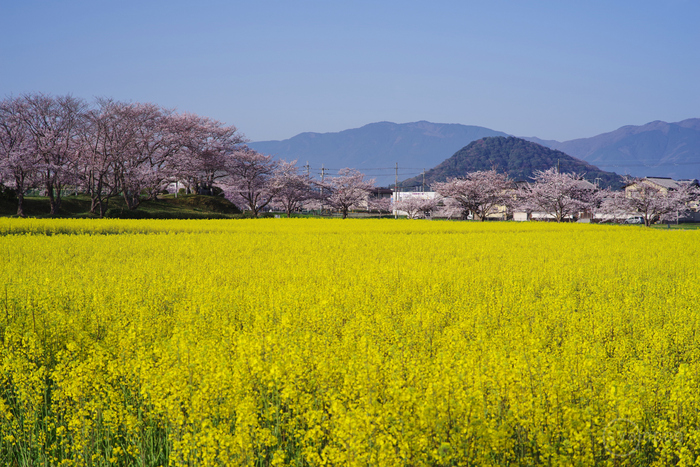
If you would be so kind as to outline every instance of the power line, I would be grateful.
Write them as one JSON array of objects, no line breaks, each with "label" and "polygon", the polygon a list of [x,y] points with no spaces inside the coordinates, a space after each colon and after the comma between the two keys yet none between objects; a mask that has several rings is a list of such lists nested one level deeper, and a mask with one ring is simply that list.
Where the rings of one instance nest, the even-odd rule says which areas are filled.
[{"label": "power line", "polygon": [[600,164],[588,162],[598,167],[643,167],[654,168],[666,166],[696,165],[700,165],[700,161],[695,162],[690,162],[668,163],[646,163],[648,164],[641,163],[619,164]]},{"label": "power line", "polygon": [[[664,163],[646,162],[608,164],[601,164],[589,161],[584,161],[599,167],[649,167],[651,168],[665,166],[696,165],[700,165],[700,161],[688,162],[670,162]],[[382,171],[384,170],[389,171],[393,174],[396,168],[397,167],[362,167],[357,170],[370,171]],[[421,167],[400,167],[401,170],[408,170],[421,172],[425,169]],[[325,168],[326,172],[331,171],[337,172],[341,170],[337,168]],[[303,168],[309,167],[307,161],[307,165],[303,166]]]},{"label": "power line", "polygon": [[[365,170],[389,170],[394,171],[396,167],[363,167],[360,169]],[[420,171],[424,170],[423,168],[409,167],[400,167],[400,169],[407,170],[415,170]],[[325,168],[326,171],[338,171],[342,169],[332,168]]]}]

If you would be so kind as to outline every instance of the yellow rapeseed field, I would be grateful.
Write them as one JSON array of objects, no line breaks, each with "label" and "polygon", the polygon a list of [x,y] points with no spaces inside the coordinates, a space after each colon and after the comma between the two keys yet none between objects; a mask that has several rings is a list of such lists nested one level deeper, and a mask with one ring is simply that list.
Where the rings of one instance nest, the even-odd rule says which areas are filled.
[{"label": "yellow rapeseed field", "polygon": [[192,465],[355,465],[359,466],[486,465],[700,465],[700,291],[699,287],[700,231],[667,231],[618,226],[368,220],[275,219],[227,221],[1,220],[0,228],[0,464],[13,466]]}]

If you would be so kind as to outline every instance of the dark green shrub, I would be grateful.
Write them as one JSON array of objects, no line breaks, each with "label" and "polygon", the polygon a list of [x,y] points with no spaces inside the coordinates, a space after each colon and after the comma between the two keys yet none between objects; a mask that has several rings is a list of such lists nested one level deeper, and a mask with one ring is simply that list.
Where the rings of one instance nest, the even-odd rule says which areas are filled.
[{"label": "dark green shrub", "polygon": [[16,191],[13,189],[0,184],[0,200],[2,200],[12,202],[17,202],[17,198]]}]

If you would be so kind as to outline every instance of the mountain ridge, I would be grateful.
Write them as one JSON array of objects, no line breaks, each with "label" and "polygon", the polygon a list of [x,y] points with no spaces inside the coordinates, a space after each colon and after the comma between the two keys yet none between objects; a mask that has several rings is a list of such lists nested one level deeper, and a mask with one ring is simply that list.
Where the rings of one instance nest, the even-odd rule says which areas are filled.
[{"label": "mountain ridge", "polygon": [[[378,184],[387,186],[395,181],[395,164],[399,164],[400,180],[436,166],[473,141],[486,137],[514,135],[480,126],[422,121],[397,124],[386,121],[371,123],[358,128],[326,133],[304,132],[287,139],[253,142],[249,144],[250,148],[288,160],[297,160],[300,166],[308,162],[315,174],[324,166],[326,175],[344,167],[351,167],[367,173],[369,178],[375,177]],[[626,125],[615,130],[590,137],[565,141],[547,140],[533,136],[520,138],[564,153],[603,169],[633,176],[658,176],[679,179],[700,178],[700,118],[691,118],[670,123],[658,120],[642,125]]]},{"label": "mountain ridge", "polygon": [[579,138],[562,142],[532,138],[523,138],[560,151],[603,168],[615,168],[614,172],[636,176],[661,176],[679,179],[700,178],[700,118],[690,118],[677,122],[670,123],[658,120],[641,125],[626,125],[615,130],[587,138]]},{"label": "mountain ridge", "polygon": [[319,170],[321,166],[332,171],[345,167],[350,167],[369,173],[369,178],[376,178],[379,185],[387,185],[394,182],[395,174],[393,167],[398,163],[404,178],[409,174],[405,170],[412,170],[414,174],[437,165],[456,151],[472,141],[489,136],[507,136],[506,133],[471,125],[433,123],[424,120],[420,121],[398,124],[391,122],[377,122],[368,124],[361,127],[337,132],[319,133],[309,132],[301,133],[289,139],[248,143],[250,147],[258,151],[288,160],[297,160],[300,166],[307,162],[315,170]]}]

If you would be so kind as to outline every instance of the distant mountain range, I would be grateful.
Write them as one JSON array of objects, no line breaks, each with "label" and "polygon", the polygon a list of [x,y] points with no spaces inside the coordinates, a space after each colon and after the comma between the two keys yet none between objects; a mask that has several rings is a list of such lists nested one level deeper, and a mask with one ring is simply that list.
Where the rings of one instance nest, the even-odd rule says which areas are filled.
[{"label": "distant mountain range", "polygon": [[560,142],[535,138],[524,138],[586,161],[603,169],[633,176],[659,176],[680,179],[700,178],[700,119],[688,119],[677,123],[657,121],[640,126],[624,126],[615,131],[598,135],[593,137]]},{"label": "distant mountain range", "polygon": [[584,174],[586,179],[603,187],[611,186],[619,189],[622,185],[622,177],[612,172],[605,172],[586,162],[561,152],[530,141],[513,137],[486,137],[472,142],[432,169],[421,175],[404,181],[399,185],[406,188],[429,186],[436,182],[442,182],[452,178],[462,176],[470,172],[494,169],[507,174],[513,180],[518,181],[522,180],[531,181],[536,170],[545,170],[552,167],[558,167],[561,172]]},{"label": "distant mountain range", "polygon": [[372,123],[356,129],[351,129],[335,133],[302,133],[284,141],[268,141],[249,143],[250,148],[290,161],[296,159],[299,167],[305,165],[308,160],[312,172],[318,174],[322,166],[326,169],[332,169],[326,174],[334,174],[338,169],[346,167],[355,168],[376,179],[378,185],[387,186],[395,181],[395,163],[399,164],[399,181],[435,166],[472,141],[489,136],[508,136],[507,134],[481,127],[456,124],[439,124],[422,121],[413,123],[399,124],[387,122]]},{"label": "distant mountain range", "polygon": [[[456,124],[441,124],[421,121],[412,123],[399,124],[388,122],[372,123],[359,128],[332,133],[302,133],[287,140],[254,142],[248,145],[254,149],[287,160],[297,160],[299,167],[309,163],[312,173],[319,174],[323,164],[329,175],[344,167],[351,167],[362,171],[370,178],[376,178],[377,184],[387,186],[395,180],[395,163],[399,165],[399,180],[406,179],[438,165],[472,142],[486,137],[511,136],[506,133],[482,127]],[[561,142],[533,137],[523,139],[557,150],[608,171],[623,175],[672,177],[677,179],[700,178],[700,119],[691,119],[676,123],[654,122],[640,126],[626,126],[612,132],[592,137]]]}]

